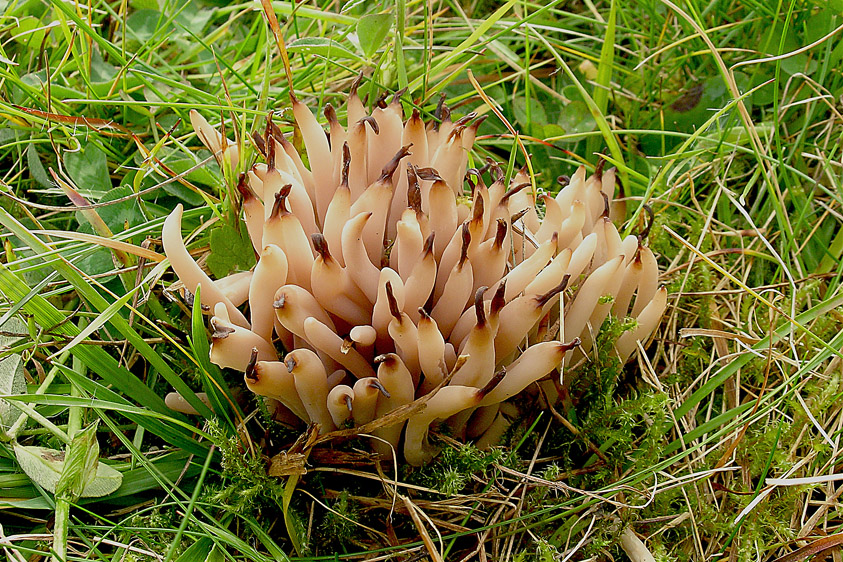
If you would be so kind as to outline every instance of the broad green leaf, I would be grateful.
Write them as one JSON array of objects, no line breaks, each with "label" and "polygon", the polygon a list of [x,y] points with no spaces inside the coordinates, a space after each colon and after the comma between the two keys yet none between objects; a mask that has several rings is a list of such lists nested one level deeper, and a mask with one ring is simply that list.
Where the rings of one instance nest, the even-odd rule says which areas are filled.
[{"label": "broad green leaf", "polygon": [[[65,453],[57,450],[35,446],[28,446],[14,445],[15,455],[21,468],[32,481],[51,493],[55,493],[65,464]],[[96,473],[90,483],[82,490],[81,497],[101,497],[109,494],[118,489],[122,480],[122,474],[114,469],[98,461],[96,465]]]},{"label": "broad green leaf", "polygon": [[28,16],[17,20],[17,25],[13,26],[9,31],[10,36],[20,43],[34,49],[40,49],[41,45],[45,38],[46,30],[43,23],[39,19],[32,16]]},{"label": "broad green leaf", "polygon": [[357,24],[357,33],[358,39],[362,52],[370,59],[383,44],[386,37],[392,25],[393,19],[389,14],[370,14],[360,18]]},{"label": "broad green leaf", "polygon": [[73,500],[74,501],[80,497],[87,486],[95,478],[99,456],[99,446],[96,434],[98,423],[95,423],[83,430],[78,432],[67,447],[65,458],[59,479],[56,485],[55,495]]},{"label": "broad green leaf", "polygon": [[315,54],[327,58],[345,58],[359,61],[362,60],[360,56],[354,53],[341,44],[332,39],[320,37],[305,37],[293,40],[287,46],[287,51],[291,53],[298,52],[302,52],[306,54]]},{"label": "broad green leaf", "polygon": [[248,235],[245,225],[241,225],[240,231],[229,225],[223,224],[211,231],[210,240],[211,252],[207,260],[207,265],[217,279],[224,277],[235,271],[245,271],[251,268],[255,262],[254,250]]},{"label": "broad green leaf", "polygon": [[121,485],[123,478],[123,474],[110,466],[98,461],[96,468],[96,472],[94,477],[85,487],[81,495],[82,498],[90,498],[107,496],[118,489]]},{"label": "broad green leaf", "polygon": [[[0,359],[0,394],[7,395],[18,395],[26,393],[26,387],[24,375],[23,362],[21,355],[17,354],[12,354],[8,356]],[[11,427],[20,415],[20,411],[10,404],[5,400],[0,399],[0,430],[6,431]]]},{"label": "broad green leaf", "polygon": [[129,5],[134,9],[138,11],[145,10],[152,10],[156,11],[160,9],[160,6],[158,0],[130,0]]},{"label": "broad green leaf", "polygon": [[50,189],[54,187],[52,180],[49,177],[41,161],[34,144],[28,144],[26,151],[27,163],[30,174],[35,181],[42,186]]},{"label": "broad green leaf", "polygon": [[[0,394],[7,395],[26,394],[26,386],[23,369],[23,361],[20,354],[11,354],[5,357],[0,358]],[[0,328],[0,348],[10,347],[28,335],[27,325],[17,317],[10,317]],[[20,414],[19,410],[4,400],[0,399],[0,429],[5,431],[16,421]]]},{"label": "broad green leaf", "polygon": [[[190,461],[191,454],[180,449],[153,461],[147,461],[148,465],[120,472],[105,464],[98,465],[98,477],[103,477],[102,480],[97,479],[85,492],[85,496],[77,503],[84,504],[90,503],[105,494],[95,495],[101,482],[113,487],[113,480],[123,478],[117,490],[109,494],[111,499],[137,496],[161,488],[161,482],[150,472],[149,467],[154,467],[154,471],[166,480],[173,481],[179,478],[189,479],[197,475],[202,466]],[[0,474],[0,507],[9,507],[17,509],[26,509],[53,510],[54,506],[31,485],[32,480],[25,474]]]},{"label": "broad green leaf", "polygon": [[28,446],[14,445],[15,456],[23,472],[34,482],[43,488],[54,493],[60,476],[65,455],[64,451],[35,446]]},{"label": "broad green leaf", "polygon": [[196,541],[181,554],[176,560],[176,562],[206,562],[210,557],[215,545],[211,539],[207,537],[203,537]]},{"label": "broad green leaf", "polygon": [[107,165],[107,155],[98,147],[91,143],[82,146],[82,150],[72,152],[68,151],[64,153],[63,160],[67,171],[73,180],[80,194],[89,199],[98,200],[107,192],[113,188]]},{"label": "broad green leaf", "polygon": [[[92,90],[97,96],[104,97],[108,96],[114,85],[114,81],[120,72],[120,68],[110,64],[104,60],[99,49],[95,47],[91,50],[90,67],[90,82]],[[129,87],[127,84],[122,87]]]},{"label": "broad green leaf", "polygon": [[191,30],[196,33],[201,33],[209,21],[215,14],[216,10],[199,4],[198,2],[191,1],[186,9],[182,10],[175,15],[174,22]]},{"label": "broad green leaf", "polygon": [[[110,272],[114,272],[116,268],[112,254],[110,250],[103,248],[99,248],[88,254],[80,259],[74,260],[74,265],[79,269],[89,275],[101,275]],[[106,283],[115,277],[111,276],[100,277],[101,282]]]},{"label": "broad green leaf", "polygon": [[592,131],[596,128],[597,124],[587,105],[581,101],[573,101],[563,107],[559,116],[558,123],[565,131],[568,134],[582,133]]},{"label": "broad green leaf", "polygon": [[[548,121],[546,113],[542,104],[534,100],[529,101],[523,97],[517,97],[513,102],[513,111],[518,122],[522,127],[522,131],[527,134],[535,136],[541,136],[544,126]],[[527,103],[530,109],[528,118]]]},{"label": "broad green leaf", "polygon": [[[99,216],[113,233],[118,233],[148,222],[141,209],[136,198],[132,198],[95,209]],[[121,199],[134,193],[131,187],[126,185],[108,190],[98,201],[98,203],[105,203]],[[88,221],[81,216],[81,212],[76,211],[76,216],[81,225],[88,225]]]},{"label": "broad green leaf", "polygon": [[154,10],[148,10],[144,9],[133,12],[127,17],[126,22],[127,30],[133,39],[143,43],[151,39],[159,29],[159,25],[164,23],[161,12]]},{"label": "broad green leaf", "polygon": [[91,52],[90,67],[90,78],[92,82],[101,83],[110,83],[117,75],[120,71],[120,68],[106,62],[103,57],[99,49],[94,48]]},{"label": "broad green leaf", "polygon": [[[202,197],[176,181],[162,186],[165,191],[182,199],[194,206],[200,206],[203,202]],[[218,187],[220,183],[219,176],[209,171],[208,167],[201,167],[186,174],[185,178],[190,181],[196,183],[200,183],[207,186]],[[166,159],[166,165],[172,170],[177,173],[182,173],[189,169],[194,168],[196,164],[195,160],[188,158],[180,158],[175,155],[173,157]]]}]

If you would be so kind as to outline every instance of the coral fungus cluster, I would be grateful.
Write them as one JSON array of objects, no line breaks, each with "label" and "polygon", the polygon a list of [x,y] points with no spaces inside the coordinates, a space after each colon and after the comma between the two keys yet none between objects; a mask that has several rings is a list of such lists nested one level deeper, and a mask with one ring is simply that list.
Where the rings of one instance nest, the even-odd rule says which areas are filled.
[{"label": "coral fungus cluster", "polygon": [[[515,173],[508,185],[500,168],[491,161],[481,169],[468,169],[469,156],[480,121],[473,113],[453,122],[444,111],[440,122],[424,122],[416,110],[406,121],[398,95],[369,114],[355,92],[347,104],[348,128],[342,127],[331,105],[325,108],[329,134],[305,105],[294,98],[291,108],[306,149],[301,154],[272,122],[251,140],[266,159],[241,176],[239,187],[245,224],[259,260],[253,270],[212,281],[189,255],[182,240],[180,206],[167,218],[163,230],[164,249],[176,274],[190,292],[201,284],[201,302],[213,311],[211,359],[215,364],[244,372],[247,386],[255,393],[275,399],[304,421],[318,423],[323,433],[343,426],[365,424],[432,392],[424,407],[407,421],[377,428],[375,444],[379,451],[399,450],[411,465],[429,460],[428,429],[434,420],[447,420],[455,435],[493,444],[506,426],[512,406],[504,402],[538,381],[551,401],[560,385],[547,376],[589,351],[606,316],[635,317],[637,324],[618,338],[614,350],[623,362],[654,330],[666,305],[666,289],[658,287],[658,268],[652,252],[634,235],[622,239],[610,217],[616,181],[613,169],[588,176],[581,167],[556,195],[537,195],[525,170]],[[199,138],[221,161],[237,167],[239,150],[193,110],[190,116]],[[248,302],[248,319],[240,309]]]}]

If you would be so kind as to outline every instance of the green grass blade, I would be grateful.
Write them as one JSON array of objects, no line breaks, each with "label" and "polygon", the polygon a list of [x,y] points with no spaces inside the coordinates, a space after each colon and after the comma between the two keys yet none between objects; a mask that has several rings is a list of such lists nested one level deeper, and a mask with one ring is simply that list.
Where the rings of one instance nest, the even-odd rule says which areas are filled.
[{"label": "green grass blade", "polygon": [[[83,276],[78,270],[58,256],[52,255],[53,251],[6,211],[0,208],[0,223],[13,233],[44,259],[44,263],[56,269],[94,309],[104,314],[109,308],[109,304]],[[213,415],[206,405],[200,401],[181,378],[171,367],[129,324],[121,315],[114,315],[108,320],[150,364],[154,368],[199,412],[209,418]]]}]

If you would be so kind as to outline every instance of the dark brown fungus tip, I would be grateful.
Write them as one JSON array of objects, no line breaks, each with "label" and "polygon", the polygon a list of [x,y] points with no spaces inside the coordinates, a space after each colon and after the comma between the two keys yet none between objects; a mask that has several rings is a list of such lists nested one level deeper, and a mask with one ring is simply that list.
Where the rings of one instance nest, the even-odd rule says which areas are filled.
[{"label": "dark brown fungus tip", "polygon": [[609,218],[610,212],[610,206],[609,199],[607,194],[601,191],[600,193],[603,199],[604,204],[604,208],[603,212],[601,216],[604,218]]},{"label": "dark brown fungus tip", "polygon": [[438,120],[443,120],[445,117],[450,115],[450,111],[445,103],[446,95],[443,91],[442,93],[441,91],[439,100],[436,108],[434,112],[434,117]]},{"label": "dark brown fungus tip", "polygon": [[273,134],[273,125],[274,127],[273,118],[273,111],[270,110],[266,116],[265,123],[266,121],[265,128],[265,132],[264,136],[267,142]]},{"label": "dark brown fungus tip", "polygon": [[597,153],[598,161],[595,167],[593,175],[598,180],[602,180],[603,173],[606,162],[604,155]]},{"label": "dark brown fungus tip", "polygon": [[478,169],[474,168],[468,168],[464,176],[464,181],[469,183],[471,193],[473,194],[478,184],[482,179],[481,173]]},{"label": "dark brown fungus tip", "polygon": [[558,285],[551,289],[543,295],[539,295],[535,297],[537,302],[538,306],[543,306],[554,297],[558,294],[562,292],[567,286],[570,279],[570,274],[565,274]]},{"label": "dark brown fungus tip", "polygon": [[211,321],[211,325],[213,329],[212,336],[212,340],[219,340],[227,338],[228,336],[236,331],[233,327],[225,326],[218,324],[213,318]]},{"label": "dark brown fungus tip", "polygon": [[641,251],[644,246],[640,238],[638,240],[638,244],[636,250],[633,260],[635,264],[640,266],[642,259],[641,255]]},{"label": "dark brown fungus tip", "polygon": [[376,356],[373,360],[375,364],[379,364],[383,363],[388,367],[393,367],[397,364],[398,358],[397,354],[391,353],[387,353]]},{"label": "dark brown fungus tip", "polygon": [[485,326],[486,322],[486,318],[484,304],[484,295],[488,288],[487,286],[481,286],[476,290],[474,298],[474,305],[477,322],[477,326],[481,328]]},{"label": "dark brown fungus tip", "polygon": [[490,393],[502,381],[506,374],[506,368],[502,368],[497,371],[489,382],[483,387],[478,390],[478,394],[481,399]]},{"label": "dark brown fungus tip", "polygon": [[399,307],[396,299],[393,293],[392,284],[388,280],[385,284],[385,290],[389,309],[392,316],[401,323],[402,318],[401,311]]},{"label": "dark brown fungus tip", "polygon": [[431,233],[426,239],[424,243],[423,250],[423,255],[426,256],[432,253],[434,246],[435,232],[431,232]]},{"label": "dark brown fungus tip", "polygon": [[[270,119],[267,125],[267,129],[272,138],[278,141],[282,146],[286,146],[289,142],[284,135],[280,128]],[[267,142],[269,142],[270,137],[268,135],[266,138]]]},{"label": "dark brown fungus tip", "polygon": [[261,155],[266,156],[266,142],[262,136],[256,131],[253,131],[251,134],[252,141],[258,150],[261,154]]},{"label": "dark brown fungus tip", "polygon": [[311,237],[314,247],[324,261],[331,259],[331,255],[326,241],[323,234],[317,232],[312,234]]},{"label": "dark brown fungus tip", "polygon": [[452,140],[456,142],[461,142],[462,135],[466,126],[455,126],[451,131],[447,137],[446,142],[451,142]]},{"label": "dark brown fungus tip", "polygon": [[497,224],[494,245],[497,250],[501,249],[506,237],[508,230],[508,223],[503,219],[497,219]]},{"label": "dark brown fungus tip", "polygon": [[363,71],[361,70],[357,77],[354,79],[349,88],[349,97],[352,96],[357,95],[357,91],[364,77]]},{"label": "dark brown fungus tip", "polygon": [[382,109],[386,108],[387,106],[386,100],[389,95],[389,92],[383,92],[376,98],[375,103],[376,106]]},{"label": "dark brown fungus tip", "polygon": [[508,189],[503,196],[501,200],[502,203],[506,202],[509,198],[523,190],[528,187],[530,187],[533,185],[529,182],[525,182],[527,183],[522,183]]},{"label": "dark brown fungus tip", "polygon": [[491,316],[496,317],[499,313],[506,303],[505,298],[506,284],[507,280],[503,279],[499,284],[492,299],[490,306],[490,312]]},{"label": "dark brown fungus tip", "polygon": [[642,231],[638,234],[639,241],[643,241],[647,239],[651,231],[652,227],[654,223],[654,212],[651,206],[645,203],[642,207],[647,214],[648,220],[645,226]]},{"label": "dark brown fungus tip", "polygon": [[338,123],[338,119],[337,116],[336,111],[333,106],[329,102],[325,106],[323,111],[326,118],[331,124]]},{"label": "dark brown fungus tip", "polygon": [[482,221],[485,209],[485,205],[484,198],[478,193],[474,198],[472,209],[472,222],[478,222]]},{"label": "dark brown fungus tip", "polygon": [[408,197],[408,206],[413,209],[416,213],[422,213],[421,204],[421,191],[416,169],[409,161],[407,164],[408,189],[407,193]]},{"label": "dark brown fungus tip", "polygon": [[439,175],[438,171],[430,167],[424,168],[416,168],[416,173],[419,178],[426,181],[442,181],[442,177]]},{"label": "dark brown fungus tip", "polygon": [[460,258],[458,263],[459,267],[463,267],[468,257],[468,251],[471,240],[471,235],[468,222],[464,222],[461,229],[462,244]]},{"label": "dark brown fungus tip", "polygon": [[573,349],[577,347],[581,344],[581,337],[576,337],[569,342],[563,343],[560,344],[563,352],[566,352]]},{"label": "dark brown fungus tip", "polygon": [[272,137],[267,137],[266,146],[266,159],[268,172],[269,171],[275,170],[275,155],[277,148],[276,143]]},{"label": "dark brown fungus tip", "polygon": [[460,127],[467,125],[471,121],[477,116],[476,112],[471,112],[459,119],[454,123],[455,126]]},{"label": "dark brown fungus tip", "polygon": [[409,150],[413,143],[403,146],[383,168],[381,173],[380,180],[384,181],[392,178],[399,165],[401,160],[412,154]]},{"label": "dark brown fungus tip", "polygon": [[350,149],[347,142],[344,142],[342,150],[342,160],[341,181],[341,185],[345,186],[349,186],[349,173],[351,160],[351,156]]},{"label": "dark brown fungus tip", "polygon": [[368,123],[371,128],[375,134],[379,134],[379,126],[377,122],[373,116],[367,116],[360,119],[358,123],[364,124]]},{"label": "dark brown fungus tip", "polygon": [[490,157],[486,157],[486,165],[490,171],[495,181],[502,181],[505,179],[505,175],[500,163],[496,161]]},{"label": "dark brown fungus tip", "polygon": [[476,119],[470,126],[470,129],[472,129],[476,132],[479,128],[482,123],[488,118],[488,114],[485,114]]},{"label": "dark brown fungus tip", "polygon": [[391,103],[400,103],[401,99],[408,90],[408,88],[406,87],[399,90],[394,93],[392,98]]},{"label": "dark brown fungus tip", "polygon": [[512,215],[511,214],[510,221],[511,223],[515,223],[519,220],[525,215],[529,212],[529,208],[525,208]]},{"label": "dark brown fungus tip", "polygon": [[377,389],[382,394],[387,398],[391,397],[390,393],[386,389],[379,380],[375,379],[369,382],[369,387]]},{"label": "dark brown fungus tip", "polygon": [[492,158],[487,157],[486,162],[483,166],[478,169],[477,170],[478,175],[481,175],[487,172],[491,167]]},{"label": "dark brown fungus tip", "polygon": [[245,377],[251,381],[256,382],[259,378],[258,373],[256,373],[256,369],[258,354],[257,348],[252,347],[250,359],[246,367],[245,373]]},{"label": "dark brown fungus tip", "polygon": [[476,181],[471,175],[467,174],[464,177],[464,183],[468,183],[469,189],[469,193],[472,197],[475,193],[477,188],[479,177]]},{"label": "dark brown fungus tip", "polygon": [[292,186],[291,184],[286,184],[275,194],[275,198],[272,209],[271,208],[270,218],[274,218],[279,216],[288,214],[289,212],[286,207],[286,200],[290,193]]},{"label": "dark brown fungus tip", "polygon": [[558,185],[562,188],[567,187],[570,183],[570,176],[566,175],[559,175],[556,180]]},{"label": "dark brown fungus tip", "polygon": [[247,180],[247,174],[244,172],[239,174],[238,179],[237,189],[241,196],[244,201],[248,201],[256,197],[256,195],[250,186]]}]

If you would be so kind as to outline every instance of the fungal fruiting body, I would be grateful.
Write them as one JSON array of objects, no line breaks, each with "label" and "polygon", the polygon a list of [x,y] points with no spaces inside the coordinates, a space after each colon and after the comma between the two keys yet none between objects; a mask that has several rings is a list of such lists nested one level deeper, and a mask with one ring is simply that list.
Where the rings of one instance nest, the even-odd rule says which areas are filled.
[{"label": "fungal fruiting body", "polygon": [[[180,205],[165,221],[162,243],[173,268],[189,292],[201,285],[201,303],[213,311],[211,361],[243,372],[252,392],[277,400],[303,421],[319,423],[321,432],[370,422],[433,391],[420,415],[376,430],[378,452],[402,451],[406,461],[417,465],[431,457],[427,437],[432,422],[447,419],[454,433],[492,445],[512,416],[513,405],[499,406],[533,384],[591,351],[595,336],[608,315],[637,318],[637,325],[619,338],[614,350],[622,363],[652,334],[666,305],[666,292],[658,287],[658,268],[652,252],[635,235],[623,239],[610,218],[616,182],[614,170],[597,169],[590,177],[581,166],[556,195],[537,195],[525,169],[517,172],[507,185],[500,167],[491,161],[481,169],[467,169],[469,154],[482,119],[471,114],[453,122],[445,110],[439,123],[424,123],[416,110],[406,121],[398,96],[367,115],[356,92],[348,97],[349,127],[343,128],[330,105],[326,108],[329,136],[309,109],[293,97],[293,115],[305,144],[301,155],[269,119],[265,133],[252,136],[264,158],[239,178],[244,221],[259,261],[253,270],[213,281],[188,254],[182,239]],[[228,167],[240,162],[238,148],[193,111],[190,116],[200,140]],[[558,396],[551,383],[548,400]],[[240,308],[248,300],[248,319]]]}]

